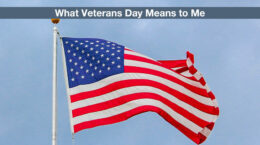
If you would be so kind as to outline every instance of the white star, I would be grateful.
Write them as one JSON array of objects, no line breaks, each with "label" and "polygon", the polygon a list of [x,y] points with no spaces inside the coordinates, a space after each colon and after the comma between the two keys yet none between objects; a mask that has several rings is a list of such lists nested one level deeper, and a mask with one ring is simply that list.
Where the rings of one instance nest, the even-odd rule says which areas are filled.
[{"label": "white star", "polygon": [[110,50],[106,50],[107,54],[109,51]]},{"label": "white star", "polygon": [[101,71],[103,70],[99,70],[99,73],[103,72]]},{"label": "white star", "polygon": [[80,69],[83,69],[85,67],[81,66],[80,65]]},{"label": "white star", "polygon": [[78,63],[76,62],[74,64],[76,67]]},{"label": "white star", "polygon": [[99,43],[98,39],[96,42]]},{"label": "white star", "polygon": [[107,43],[112,43],[109,41],[107,41]]},{"label": "white star", "polygon": [[72,47],[75,45],[71,44],[71,48]]},{"label": "white star", "polygon": [[115,46],[114,42],[112,45],[113,46]]},{"label": "white star", "polygon": [[105,45],[108,47],[110,47],[110,45]]},{"label": "white star", "polygon": [[109,58],[107,56],[106,60],[109,61]]},{"label": "white star", "polygon": [[121,57],[117,57],[118,61],[120,58]]},{"label": "white star", "polygon": [[82,79],[86,78],[84,77],[86,76],[81,76]]},{"label": "white star", "polygon": [[92,73],[91,76],[94,76],[94,73]]},{"label": "white star", "polygon": [[114,56],[116,54],[113,53],[110,55]]},{"label": "white star", "polygon": [[89,47],[87,46],[89,45],[85,45],[85,48]]},{"label": "white star", "polygon": [[89,42],[87,39],[85,42]]},{"label": "white star", "polygon": [[72,73],[74,69],[72,68],[70,70]]},{"label": "white star", "polygon": [[80,55],[78,59],[81,60],[82,58]]},{"label": "white star", "polygon": [[89,44],[93,45],[95,43],[92,42]]},{"label": "white star", "polygon": [[101,45],[104,45],[104,43],[101,43]]},{"label": "white star", "polygon": [[115,47],[112,47],[112,49],[115,49]]},{"label": "white star", "polygon": [[93,55],[92,60],[95,60],[95,57]]},{"label": "white star", "polygon": [[99,48],[102,50],[105,48],[103,47]]},{"label": "white star", "polygon": [[107,70],[110,70],[112,68],[108,67]]},{"label": "white star", "polygon": [[87,73],[90,71],[87,69],[86,72]]},{"label": "white star", "polygon": [[94,52],[97,54],[100,52],[98,51]]},{"label": "white star", "polygon": [[81,42],[80,45],[81,45],[85,44]]},{"label": "white star", "polygon": [[87,63],[87,60],[84,60],[84,63]]},{"label": "white star", "polygon": [[92,66],[94,64],[90,63],[89,66]]},{"label": "white star", "polygon": [[70,80],[75,81],[75,79],[73,78]]},{"label": "white star", "polygon": [[117,52],[120,52],[120,50],[117,50]]},{"label": "white star", "polygon": [[86,51],[82,50],[82,54],[84,54],[84,52]]},{"label": "white star", "polygon": [[122,48],[119,46],[117,46],[117,48]]},{"label": "white star", "polygon": [[117,64],[117,68],[120,68],[122,66],[118,65]]},{"label": "white star", "polygon": [[100,45],[97,45],[99,44],[95,45],[97,47]]},{"label": "white star", "polygon": [[113,61],[110,63],[115,64],[115,62]]},{"label": "white star", "polygon": [[99,65],[100,61],[100,60],[98,60],[97,62]]},{"label": "white star", "polygon": [[94,69],[97,70],[97,67],[95,65]]},{"label": "white star", "polygon": [[104,54],[101,54],[101,58],[104,57]]},{"label": "white star", "polygon": [[64,42],[67,44],[68,44],[68,41]]},{"label": "white star", "polygon": [[104,67],[105,65],[103,62],[102,66]]},{"label": "white star", "polygon": [[94,48],[90,48],[91,52],[93,49]]},{"label": "white star", "polygon": [[90,56],[89,52],[87,55],[88,56]]},{"label": "white star", "polygon": [[77,41],[79,40],[75,40],[75,43],[79,42]]},{"label": "white star", "polygon": [[76,47],[76,50],[79,50],[79,47]]},{"label": "white star", "polygon": [[72,62],[72,59],[69,59],[69,62]]},{"label": "white star", "polygon": [[77,75],[80,73],[78,72],[74,73]]},{"label": "white star", "polygon": [[72,51],[68,50],[66,51],[69,53]]},{"label": "white star", "polygon": [[76,53],[73,53],[73,56],[76,56]]}]

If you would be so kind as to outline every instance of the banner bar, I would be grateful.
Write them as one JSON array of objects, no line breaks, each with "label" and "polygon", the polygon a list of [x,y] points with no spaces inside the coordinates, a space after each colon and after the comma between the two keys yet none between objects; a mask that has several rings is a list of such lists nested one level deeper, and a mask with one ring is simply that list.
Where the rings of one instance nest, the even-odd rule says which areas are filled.
[{"label": "banner bar", "polygon": [[0,7],[0,19],[48,19],[52,18],[73,19],[260,19],[260,7]]}]

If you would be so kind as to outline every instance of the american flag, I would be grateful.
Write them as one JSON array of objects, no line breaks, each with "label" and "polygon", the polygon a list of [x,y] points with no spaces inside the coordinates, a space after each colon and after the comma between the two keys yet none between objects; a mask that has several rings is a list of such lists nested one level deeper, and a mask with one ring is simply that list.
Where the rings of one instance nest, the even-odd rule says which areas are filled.
[{"label": "american flag", "polygon": [[193,54],[187,52],[187,60],[177,60],[157,61],[153,59],[129,49],[122,45],[102,39],[84,38],[73,38],[63,37],[65,72],[67,81],[69,100],[69,105],[71,116],[71,122],[73,133],[76,133],[84,129],[91,128],[98,126],[111,124],[123,121],[135,115],[149,111],[156,112],[168,122],[175,127],[193,141],[198,144],[202,143],[209,135],[219,114],[219,109],[214,96],[201,74],[194,66],[194,61]]}]

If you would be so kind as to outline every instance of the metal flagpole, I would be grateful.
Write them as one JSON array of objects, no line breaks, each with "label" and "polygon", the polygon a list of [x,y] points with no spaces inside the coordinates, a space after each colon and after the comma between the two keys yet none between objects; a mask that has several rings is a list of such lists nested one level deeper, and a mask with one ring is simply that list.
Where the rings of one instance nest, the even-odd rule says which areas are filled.
[{"label": "metal flagpole", "polygon": [[59,23],[59,19],[51,19],[53,24],[54,24],[53,31],[53,75],[52,92],[52,145],[57,145],[57,35],[58,31],[56,25],[57,24]]}]

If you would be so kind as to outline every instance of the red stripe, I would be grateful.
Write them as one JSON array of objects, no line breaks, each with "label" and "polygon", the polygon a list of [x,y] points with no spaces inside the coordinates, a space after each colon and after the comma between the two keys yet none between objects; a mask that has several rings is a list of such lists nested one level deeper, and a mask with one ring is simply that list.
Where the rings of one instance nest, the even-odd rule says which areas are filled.
[{"label": "red stripe", "polygon": [[207,125],[207,128],[211,130],[213,129],[214,125],[214,123],[210,123],[211,124]]},{"label": "red stripe", "polygon": [[212,91],[211,91],[208,93],[211,99],[214,100],[215,98],[214,93],[213,95]]},{"label": "red stripe", "polygon": [[194,55],[188,51],[187,52],[187,58],[191,58],[190,59],[193,65],[194,63]]},{"label": "red stripe", "polygon": [[149,80],[143,79],[132,79],[134,80],[130,80],[120,81],[116,82],[109,85],[96,90],[86,92],[78,93],[80,94],[71,95],[71,103],[81,100],[98,96],[114,91],[120,89],[135,86],[151,86],[157,88],[170,94],[174,96],[180,100],[187,103],[192,106],[204,112],[211,114],[216,114],[218,113],[215,107],[206,105],[201,103],[196,100],[173,89],[167,86],[157,82]]},{"label": "red stripe", "polygon": [[126,120],[132,117],[141,113],[150,111],[158,113],[161,116],[168,122],[174,126],[180,131],[193,141],[198,144],[204,142],[201,140],[205,140],[203,135],[200,134],[200,135],[193,132],[178,122],[168,114],[166,112],[159,108],[152,106],[142,106],[137,108],[136,108],[126,112],[113,116],[106,118],[99,119],[90,121],[83,122],[76,125],[74,125],[74,133],[76,133],[84,129],[91,128],[98,126],[112,124]]},{"label": "red stripe", "polygon": [[92,105],[76,109],[72,111],[73,117],[76,117],[85,114],[100,111],[112,108],[118,106],[122,105],[131,101],[141,99],[148,99],[146,98],[157,100],[163,103],[169,107],[176,112],[180,114],[186,118],[193,122],[202,128],[209,124],[209,122],[203,120],[179,106],[165,98],[157,94],[152,93],[148,93],[144,92],[146,93],[138,93],[126,95],[115,99],[104,102],[97,104]]},{"label": "red stripe", "polygon": [[125,48],[125,50],[134,52],[134,51],[128,48]]},{"label": "red stripe", "polygon": [[186,64],[186,60],[159,60],[157,61],[163,64],[163,65],[169,68],[181,67],[188,66]]},{"label": "red stripe", "polygon": [[204,86],[206,85],[206,83],[203,77],[198,81]]},{"label": "red stripe", "polygon": [[134,55],[128,54],[124,54],[124,59],[134,60],[138,60],[139,61],[153,64],[158,65],[160,65],[160,63],[151,59],[147,59],[147,58]]},{"label": "red stripe", "polygon": [[149,74],[161,77],[170,81],[176,83],[180,85],[197,94],[201,95],[205,97],[209,97],[207,92],[206,89],[199,88],[184,82],[172,76],[167,74],[160,71],[158,71],[151,69],[138,67],[130,66],[125,66],[124,71],[127,73],[142,73]]},{"label": "red stripe", "polygon": [[182,73],[186,71],[188,71],[188,67],[184,67],[174,70],[178,73]]}]

